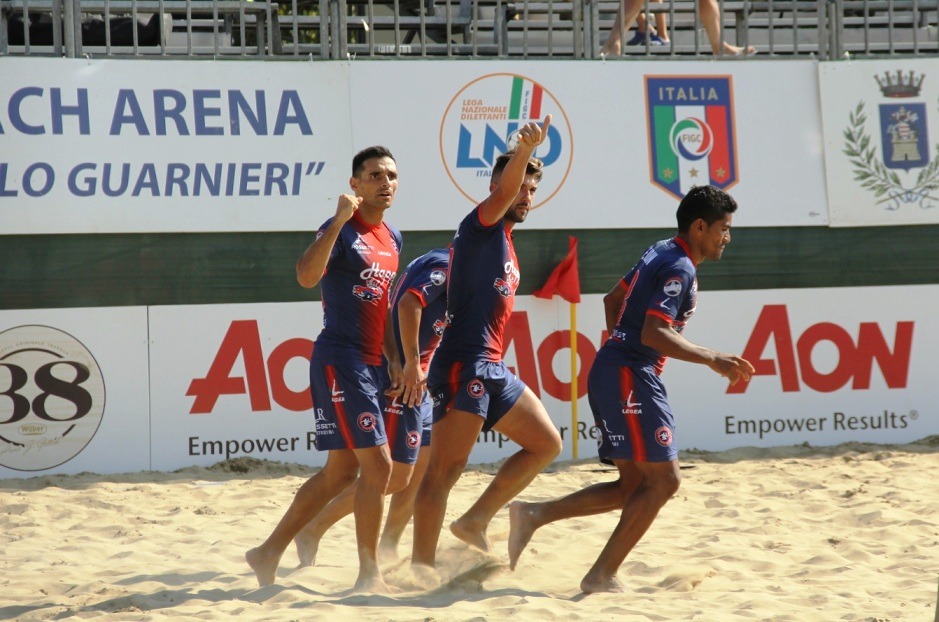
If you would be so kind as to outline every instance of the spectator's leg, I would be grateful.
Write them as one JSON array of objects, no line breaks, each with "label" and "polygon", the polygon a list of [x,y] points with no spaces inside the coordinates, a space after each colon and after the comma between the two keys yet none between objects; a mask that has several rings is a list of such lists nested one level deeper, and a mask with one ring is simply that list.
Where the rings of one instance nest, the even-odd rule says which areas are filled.
[{"label": "spectator's leg", "polygon": [[601,49],[601,56],[608,56],[613,55],[617,56],[621,54],[622,46],[623,24],[630,24],[636,19],[644,4],[644,0],[623,0],[623,4],[622,11],[617,12],[608,40]]},{"label": "spectator's leg", "polygon": [[731,45],[725,41],[721,41],[720,14],[718,9],[717,0],[699,0],[699,9],[701,22],[705,30],[714,55],[724,54],[734,56],[755,54],[756,50],[751,46],[745,49],[741,47]]}]

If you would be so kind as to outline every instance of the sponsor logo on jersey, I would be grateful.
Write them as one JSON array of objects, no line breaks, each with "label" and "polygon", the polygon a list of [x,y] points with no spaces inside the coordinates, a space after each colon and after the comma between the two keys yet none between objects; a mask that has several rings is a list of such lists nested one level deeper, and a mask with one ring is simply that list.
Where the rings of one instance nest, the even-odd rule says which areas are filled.
[{"label": "sponsor logo on jersey", "polygon": [[667,280],[663,287],[663,291],[667,296],[672,297],[678,296],[682,290],[682,282],[680,278],[674,277]]},{"label": "sponsor logo on jersey", "polygon": [[370,280],[364,285],[354,285],[352,291],[353,295],[365,302],[376,304],[383,298],[383,290],[380,283],[374,280]]},{"label": "sponsor logo on jersey", "polygon": [[633,414],[634,415],[642,415],[641,402],[637,401],[633,401],[633,393],[631,390],[625,401],[621,401],[622,410],[622,414],[627,415]]},{"label": "sponsor logo on jersey", "polygon": [[369,254],[373,248],[369,244],[362,239],[361,235],[358,235],[356,239],[352,244],[352,249],[362,254]]},{"label": "sponsor logo on jersey", "polygon": [[508,297],[512,296],[513,292],[511,287],[509,283],[502,279],[497,277],[494,281],[493,286],[499,293],[502,297]]}]

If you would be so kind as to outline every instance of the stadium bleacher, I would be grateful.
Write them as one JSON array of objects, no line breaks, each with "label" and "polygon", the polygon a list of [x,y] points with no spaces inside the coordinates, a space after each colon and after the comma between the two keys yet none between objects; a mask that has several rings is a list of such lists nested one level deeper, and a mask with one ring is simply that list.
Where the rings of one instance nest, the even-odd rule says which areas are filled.
[{"label": "stadium bleacher", "polygon": [[[620,0],[294,0],[277,3],[261,0],[0,0],[0,55],[128,56],[149,55],[193,57],[204,56],[301,57],[305,58],[400,57],[562,58],[582,59],[599,58],[599,50],[622,7]],[[761,56],[812,57],[820,59],[901,54],[924,56],[939,53],[938,0],[719,0],[723,39],[735,45],[754,45]],[[697,0],[673,0],[645,5],[648,13],[665,12],[669,20],[671,46],[626,46],[621,59],[714,58],[700,24]],[[118,19],[160,25],[158,41],[133,29],[117,30]],[[104,40],[89,40],[88,20],[101,20]]]}]

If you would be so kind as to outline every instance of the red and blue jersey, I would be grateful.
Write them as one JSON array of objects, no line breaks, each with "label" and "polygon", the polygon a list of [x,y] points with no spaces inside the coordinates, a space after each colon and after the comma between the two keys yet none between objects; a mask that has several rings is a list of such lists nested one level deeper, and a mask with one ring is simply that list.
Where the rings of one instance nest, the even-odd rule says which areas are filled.
[{"label": "red and blue jersey", "polygon": [[661,373],[667,359],[658,352],[641,342],[642,329],[647,315],[656,315],[669,323],[674,330],[680,334],[695,311],[697,296],[696,267],[690,257],[690,252],[686,242],[678,237],[657,242],[647,249],[640,259],[622,279],[619,283],[627,292],[614,329],[598,356],[614,354],[624,364],[648,364],[654,366],[657,373]]},{"label": "red and blue jersey", "polygon": [[[372,226],[355,214],[343,226],[330,254],[326,270],[320,282],[324,315],[324,327],[315,342],[312,360],[332,364],[345,362],[381,365],[384,331],[389,302],[389,290],[397,272],[402,239],[400,232],[385,222]],[[334,219],[330,218],[319,228],[319,237]]]},{"label": "red and blue jersey", "polygon": [[451,245],[447,311],[449,324],[435,356],[448,361],[483,360],[497,362],[502,360],[504,330],[514,306],[514,297],[520,281],[520,272],[510,230],[502,219],[491,225],[483,224],[478,205],[460,224]]},{"label": "red and blue jersey", "polygon": [[391,319],[400,360],[404,361],[404,354],[401,344],[400,328],[398,321],[398,302],[405,293],[410,292],[419,299],[423,308],[418,337],[421,367],[426,371],[431,358],[437,347],[446,327],[447,285],[447,273],[449,266],[449,251],[445,249],[435,249],[413,260],[408,266],[395,286],[391,298],[392,312]]}]

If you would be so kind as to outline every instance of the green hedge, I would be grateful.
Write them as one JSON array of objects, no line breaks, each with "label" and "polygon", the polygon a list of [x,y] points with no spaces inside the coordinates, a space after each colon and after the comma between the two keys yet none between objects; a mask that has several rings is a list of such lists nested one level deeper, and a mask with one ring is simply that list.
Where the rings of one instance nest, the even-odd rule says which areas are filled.
[{"label": "green hedge", "polygon": [[[266,233],[46,235],[0,236],[0,309],[140,305],[205,304],[296,301],[318,299],[318,290],[306,291],[295,282],[294,262],[312,240],[311,233],[274,232]],[[720,262],[703,265],[699,272],[700,287],[705,290],[797,288],[939,283],[939,226],[927,226],[834,229],[822,227],[735,228],[731,245]],[[580,273],[583,293],[605,293],[651,242],[674,234],[670,229],[595,229],[572,232],[579,238]],[[522,224],[515,236],[523,277],[519,293],[528,294],[539,287],[556,263],[566,254],[568,231],[526,230]],[[403,264],[429,249],[447,245],[453,234],[449,231],[404,233]]]}]

